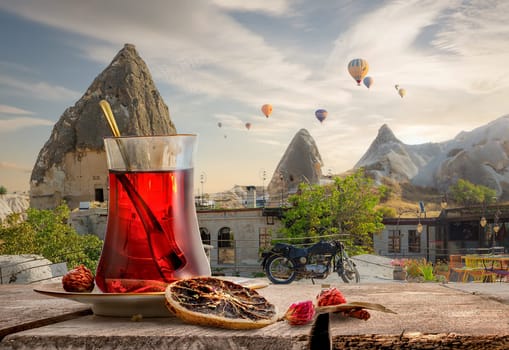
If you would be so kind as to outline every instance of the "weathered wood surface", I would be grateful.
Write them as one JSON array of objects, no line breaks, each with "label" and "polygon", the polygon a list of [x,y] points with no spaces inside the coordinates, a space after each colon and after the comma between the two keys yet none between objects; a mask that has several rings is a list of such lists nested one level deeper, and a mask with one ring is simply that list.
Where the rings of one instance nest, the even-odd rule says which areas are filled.
[{"label": "weathered wood surface", "polygon": [[78,303],[68,300],[44,296],[32,291],[36,284],[10,284],[8,285],[0,285],[0,340],[9,334],[66,320],[91,314],[91,308],[87,305]]},{"label": "weathered wood surface", "polygon": [[[390,314],[373,311],[368,321],[336,316],[332,318],[331,330],[336,348],[369,349],[509,349],[509,304],[477,291],[474,295],[434,283],[381,283],[351,285],[341,284],[333,285],[342,291],[348,301],[363,301],[379,303],[397,312],[397,314]],[[175,318],[146,318],[136,322],[128,318],[101,317],[90,315],[8,335],[0,344],[1,349],[18,349],[22,348],[41,349],[91,349],[96,348],[119,349],[266,349],[304,349],[311,326],[290,326],[283,321],[259,330],[239,331],[217,329],[184,324]],[[320,285],[291,284],[283,286],[271,286],[258,291],[276,304],[281,314],[293,302],[315,298],[320,290]],[[33,297],[41,301],[31,304],[37,311],[51,306],[52,300],[34,293]],[[508,284],[502,284],[499,289],[506,288]]]}]

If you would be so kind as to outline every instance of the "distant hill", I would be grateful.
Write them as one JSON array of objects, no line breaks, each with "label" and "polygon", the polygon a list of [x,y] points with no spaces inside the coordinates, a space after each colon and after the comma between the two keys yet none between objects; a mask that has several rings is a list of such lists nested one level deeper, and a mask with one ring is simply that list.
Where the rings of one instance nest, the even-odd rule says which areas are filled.
[{"label": "distant hill", "polygon": [[406,188],[420,189],[426,191],[433,190],[438,194],[445,191],[460,178],[478,185],[483,185],[496,190],[498,197],[503,200],[509,199],[509,114],[469,132],[462,131],[454,139],[439,143],[426,143],[418,145],[407,145],[400,141],[385,123],[379,130],[378,134],[366,152],[353,168],[363,168],[380,183],[384,182],[405,184]]}]

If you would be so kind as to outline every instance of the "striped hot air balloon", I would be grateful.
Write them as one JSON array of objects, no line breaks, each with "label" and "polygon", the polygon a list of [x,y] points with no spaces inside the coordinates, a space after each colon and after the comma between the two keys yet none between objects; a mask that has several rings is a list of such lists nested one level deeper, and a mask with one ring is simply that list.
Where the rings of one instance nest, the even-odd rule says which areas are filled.
[{"label": "striped hot air balloon", "polygon": [[366,60],[359,58],[350,61],[348,65],[348,70],[350,74],[354,79],[357,83],[360,86],[362,79],[367,75],[369,68],[369,66]]}]

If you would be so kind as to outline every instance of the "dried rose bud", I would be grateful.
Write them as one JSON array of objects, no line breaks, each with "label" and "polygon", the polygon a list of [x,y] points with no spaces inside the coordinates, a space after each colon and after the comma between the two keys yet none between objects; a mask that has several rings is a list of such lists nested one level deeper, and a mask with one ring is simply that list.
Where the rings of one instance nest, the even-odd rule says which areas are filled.
[{"label": "dried rose bud", "polygon": [[345,304],[346,303],[346,299],[342,293],[337,289],[333,287],[334,288],[325,289],[320,292],[317,296],[317,305],[320,306],[330,306],[334,305]]},{"label": "dried rose bud", "polygon": [[315,312],[314,306],[312,300],[304,301],[294,303],[290,305],[284,316],[290,325],[303,325],[308,323],[313,319]]},{"label": "dried rose bud", "polygon": [[82,264],[67,272],[62,279],[62,284],[65,291],[70,292],[91,292],[94,287],[94,277],[90,269]]},{"label": "dried rose bud", "polygon": [[365,309],[359,309],[357,310],[353,310],[347,313],[347,316],[356,318],[367,321],[370,317],[370,313]]}]

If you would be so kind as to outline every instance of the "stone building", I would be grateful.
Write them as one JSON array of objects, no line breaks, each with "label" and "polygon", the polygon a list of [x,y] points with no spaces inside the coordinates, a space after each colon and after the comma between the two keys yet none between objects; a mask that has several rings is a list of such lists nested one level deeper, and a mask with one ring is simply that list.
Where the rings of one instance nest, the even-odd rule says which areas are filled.
[{"label": "stone building", "polygon": [[280,210],[272,210],[265,208],[248,208],[219,211],[215,210],[197,212],[202,242],[212,245],[210,260],[212,271],[218,273],[250,275],[261,271],[259,259],[261,251],[270,249],[272,240],[276,235],[281,225],[279,218]]},{"label": "stone building", "polygon": [[[509,251],[509,205],[496,204],[487,206],[475,206],[459,207],[443,209],[439,216],[430,218],[386,218],[383,222],[385,226],[382,232],[373,236],[374,252],[380,255],[398,258],[426,258],[430,261],[449,260],[449,255],[454,254],[485,253],[503,253]],[[418,228],[420,223],[422,230]]]},{"label": "stone building", "polygon": [[[271,239],[275,237],[281,225],[280,218],[281,208],[246,208],[244,209],[205,210],[196,211],[202,242],[212,246],[210,253],[210,262],[213,273],[224,273],[232,275],[237,274],[245,276],[249,276],[262,271],[259,260],[261,251],[271,248]],[[106,231],[107,217],[107,208],[91,208],[86,210],[76,210],[71,213],[70,223],[80,234],[93,233],[103,239]]]}]

